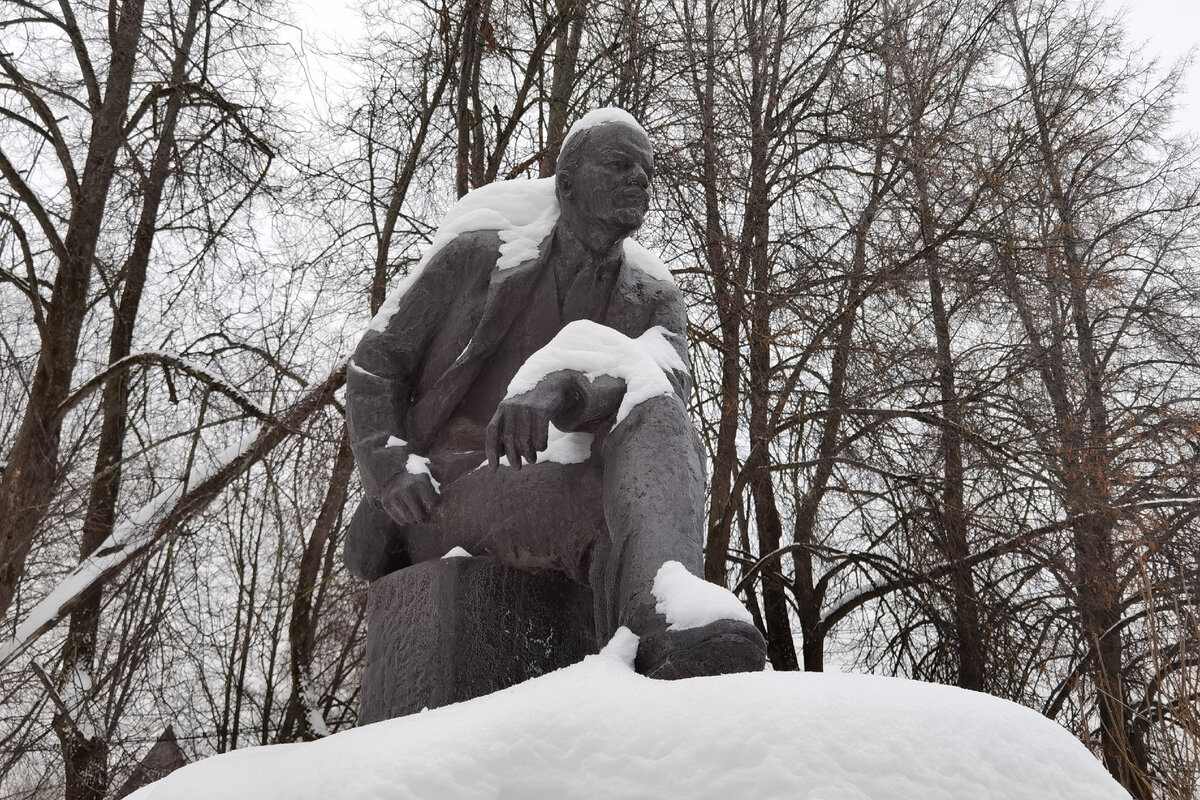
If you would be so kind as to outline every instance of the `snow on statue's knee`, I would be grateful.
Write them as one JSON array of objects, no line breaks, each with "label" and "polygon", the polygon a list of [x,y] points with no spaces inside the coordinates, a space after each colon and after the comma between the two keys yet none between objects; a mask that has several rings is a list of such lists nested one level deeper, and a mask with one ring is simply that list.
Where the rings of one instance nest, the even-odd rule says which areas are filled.
[{"label": "snow on statue's knee", "polygon": [[653,397],[674,395],[674,388],[667,375],[667,370],[681,370],[686,368],[682,360],[666,341],[666,330],[654,327],[635,340],[612,328],[589,320],[578,320],[568,324],[546,345],[531,355],[520,368],[508,386],[506,399],[518,396],[533,390],[546,376],[563,371],[577,372],[592,381],[605,376],[625,381],[625,390],[613,424],[620,424],[634,407]]}]

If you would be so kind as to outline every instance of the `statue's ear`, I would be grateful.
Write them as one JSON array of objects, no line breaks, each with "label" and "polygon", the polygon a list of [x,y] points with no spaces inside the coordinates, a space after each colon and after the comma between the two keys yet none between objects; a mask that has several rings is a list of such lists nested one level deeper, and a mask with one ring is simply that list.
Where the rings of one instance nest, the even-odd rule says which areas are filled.
[{"label": "statue's ear", "polygon": [[565,196],[570,196],[571,191],[573,184],[570,171],[565,168],[559,168],[556,173],[557,190],[560,195]]}]

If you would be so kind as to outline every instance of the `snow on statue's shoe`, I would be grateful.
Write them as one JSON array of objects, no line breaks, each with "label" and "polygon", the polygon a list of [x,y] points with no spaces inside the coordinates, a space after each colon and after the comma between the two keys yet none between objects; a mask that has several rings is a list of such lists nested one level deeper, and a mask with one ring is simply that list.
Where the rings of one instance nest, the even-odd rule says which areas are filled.
[{"label": "snow on statue's shoe", "polygon": [[678,561],[667,561],[659,570],[653,583],[654,611],[644,615],[651,621],[643,629],[635,666],[639,673],[655,678],[672,679],[763,670],[765,662],[765,639],[752,623],[750,614],[730,591],[691,574]]},{"label": "snow on statue's shoe", "polygon": [[752,624],[738,620],[721,619],[699,627],[677,630],[666,629],[641,637],[635,664],[637,672],[652,678],[668,680],[743,672],[761,671],[765,664],[766,651],[764,638]]}]

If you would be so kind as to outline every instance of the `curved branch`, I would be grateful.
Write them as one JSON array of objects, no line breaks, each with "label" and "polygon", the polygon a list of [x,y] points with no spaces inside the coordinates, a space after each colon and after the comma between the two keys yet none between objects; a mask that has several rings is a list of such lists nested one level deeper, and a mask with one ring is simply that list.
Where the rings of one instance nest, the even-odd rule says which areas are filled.
[{"label": "curved branch", "polygon": [[18,220],[7,212],[0,210],[0,220],[8,222],[16,237],[22,251],[22,256],[26,267],[27,277],[24,281],[16,275],[0,269],[0,279],[5,279],[10,282],[29,298],[33,309],[35,323],[44,341],[45,337],[45,325],[44,306],[46,301],[40,295],[33,263],[32,253],[25,230]]},{"label": "curved branch", "polygon": [[0,53],[0,66],[13,82],[10,88],[22,96],[40,120],[43,128],[39,128],[10,110],[6,110],[7,114],[19,120],[50,142],[58,158],[59,164],[63,171],[72,200],[78,196],[79,188],[78,175],[65,139],[58,125],[59,120],[49,106],[26,77],[19,71],[6,54]]},{"label": "curved branch", "polygon": [[51,220],[49,215],[36,195],[0,147],[0,173],[13,189],[20,199],[29,209],[37,221],[56,256],[61,260],[66,260],[67,256],[66,248]]},{"label": "curved branch", "polygon": [[132,354],[115,362],[80,386],[57,408],[51,419],[59,420],[76,407],[89,395],[98,389],[113,376],[139,365],[154,364],[174,367],[180,371],[200,381],[213,390],[226,396],[251,417],[268,421],[272,419],[271,414],[260,407],[239,390],[203,369],[177,356],[159,351],[148,351]]},{"label": "curved branch", "polygon": [[344,359],[327,377],[278,418],[266,420],[258,433],[243,446],[231,449],[200,475],[186,476],[173,487],[162,492],[121,526],[32,609],[11,638],[0,646],[0,669],[6,667],[42,635],[60,623],[89,591],[111,579],[136,559],[152,551],[176,532],[179,527],[198,514],[223,490],[297,430],[308,419],[327,404],[345,381],[345,363]]}]

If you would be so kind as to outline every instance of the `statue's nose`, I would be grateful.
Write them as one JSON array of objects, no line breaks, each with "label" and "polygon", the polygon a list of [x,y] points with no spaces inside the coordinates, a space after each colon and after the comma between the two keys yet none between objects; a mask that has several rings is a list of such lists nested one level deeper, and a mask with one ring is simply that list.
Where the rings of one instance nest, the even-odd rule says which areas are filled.
[{"label": "statue's nose", "polygon": [[648,188],[649,184],[649,179],[645,170],[639,166],[636,166],[629,180],[630,184],[638,186],[644,189]]}]

